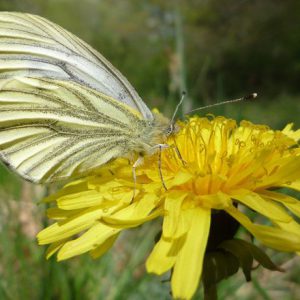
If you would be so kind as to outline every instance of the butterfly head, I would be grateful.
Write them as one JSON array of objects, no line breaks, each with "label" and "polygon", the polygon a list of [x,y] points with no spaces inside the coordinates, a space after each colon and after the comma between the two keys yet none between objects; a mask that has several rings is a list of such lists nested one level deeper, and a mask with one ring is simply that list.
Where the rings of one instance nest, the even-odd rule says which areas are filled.
[{"label": "butterfly head", "polygon": [[170,136],[174,134],[178,133],[180,128],[179,127],[175,122],[170,122],[168,127],[166,129],[166,136]]},{"label": "butterfly head", "polygon": [[179,127],[175,124],[177,123],[171,121],[163,115],[161,113],[155,112],[154,115],[153,125],[152,125],[154,130],[158,136],[164,140],[168,139],[167,138],[173,134],[177,133],[179,131]]}]

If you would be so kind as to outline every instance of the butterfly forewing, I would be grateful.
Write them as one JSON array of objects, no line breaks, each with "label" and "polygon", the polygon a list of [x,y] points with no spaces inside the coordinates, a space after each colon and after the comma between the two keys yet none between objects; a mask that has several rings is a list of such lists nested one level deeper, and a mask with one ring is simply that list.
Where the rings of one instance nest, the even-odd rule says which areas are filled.
[{"label": "butterfly forewing", "polygon": [[141,115],[125,105],[92,89],[71,81],[40,78],[21,78],[0,81],[0,153],[4,162],[28,180],[36,182],[48,182],[60,180],[74,176],[80,175],[103,164],[113,158],[123,156],[128,150],[127,145],[130,140],[135,138],[135,135],[141,132],[144,120]]},{"label": "butterfly forewing", "polygon": [[6,12],[0,12],[0,78],[5,79],[13,76],[26,77],[34,77],[53,78],[63,80],[70,80],[94,89],[123,103],[140,112],[145,119],[153,120],[153,115],[124,76],[116,69],[100,54],[90,46],[74,35],[55,24],[41,17],[29,14]]}]

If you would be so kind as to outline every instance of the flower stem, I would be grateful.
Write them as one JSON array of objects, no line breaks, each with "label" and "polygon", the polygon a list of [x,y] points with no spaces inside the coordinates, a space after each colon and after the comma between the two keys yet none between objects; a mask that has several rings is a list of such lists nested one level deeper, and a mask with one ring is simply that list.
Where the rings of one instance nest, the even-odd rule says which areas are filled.
[{"label": "flower stem", "polygon": [[204,300],[216,300],[218,299],[217,292],[217,285],[215,284],[212,284],[208,285],[204,285]]}]

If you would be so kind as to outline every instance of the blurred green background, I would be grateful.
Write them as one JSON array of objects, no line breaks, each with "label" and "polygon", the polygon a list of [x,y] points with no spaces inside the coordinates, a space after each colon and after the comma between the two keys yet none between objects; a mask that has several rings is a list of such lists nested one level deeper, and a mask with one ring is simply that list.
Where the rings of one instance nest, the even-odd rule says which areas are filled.
[{"label": "blurred green background", "polygon": [[[299,129],[300,97],[300,1],[294,0],[277,1],[271,0],[188,0],[184,1],[140,0],[106,1],[94,0],[0,0],[0,10],[28,12],[38,14],[55,22],[79,36],[98,50],[126,76],[150,108],[157,107],[170,117],[184,89],[188,94],[182,110],[187,113],[190,109],[257,92],[260,97],[256,100],[204,110],[200,114],[210,113],[269,125],[276,129],[281,129],[287,123],[293,122]],[[35,234],[48,223],[44,218],[44,207],[36,206],[36,202],[43,196],[43,188],[24,182],[0,165],[0,299],[170,299],[168,282],[161,282],[169,276],[160,278],[145,273],[144,262],[154,243],[154,238],[160,226],[159,222],[126,232],[111,251],[101,259],[94,261],[87,255],[61,263],[44,260],[44,247],[38,247],[35,240]],[[219,299],[300,299],[300,260],[284,254],[280,254],[267,250],[274,260],[288,271],[284,274],[267,272],[259,269],[255,272],[254,284],[245,283],[240,273],[219,286]]]}]

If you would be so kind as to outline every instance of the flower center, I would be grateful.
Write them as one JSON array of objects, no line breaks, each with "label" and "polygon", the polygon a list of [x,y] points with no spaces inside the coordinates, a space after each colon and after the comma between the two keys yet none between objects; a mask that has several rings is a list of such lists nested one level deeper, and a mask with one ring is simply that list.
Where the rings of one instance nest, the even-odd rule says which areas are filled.
[{"label": "flower center", "polygon": [[274,162],[274,158],[282,158],[294,142],[284,134],[270,130],[267,126],[257,125],[244,121],[238,126],[234,120],[226,119],[222,117],[217,117],[213,119],[193,117],[186,124],[179,124],[181,129],[176,136],[170,137],[168,141],[171,147],[162,151],[162,172],[167,177],[178,177],[186,175],[187,181],[180,185],[180,189],[184,189],[188,190],[195,195],[203,195],[216,194],[219,192],[230,193],[236,190],[245,189],[255,189],[261,185],[265,177],[277,171],[277,166]]}]

